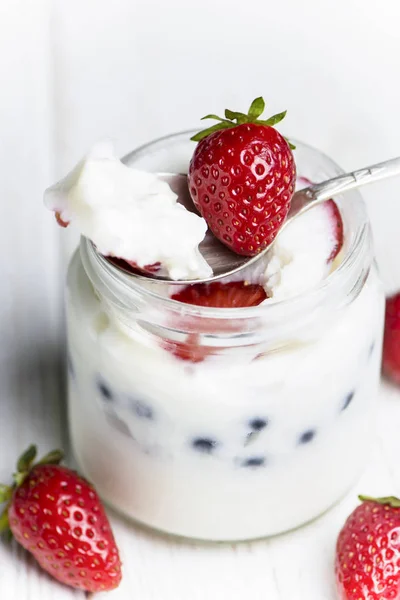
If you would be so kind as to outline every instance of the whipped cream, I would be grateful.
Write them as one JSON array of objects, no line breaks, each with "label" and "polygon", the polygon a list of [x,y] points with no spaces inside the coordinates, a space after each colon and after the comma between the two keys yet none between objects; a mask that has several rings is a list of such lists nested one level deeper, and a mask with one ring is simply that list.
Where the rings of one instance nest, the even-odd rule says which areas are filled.
[{"label": "whipped cream", "polygon": [[165,181],[160,180],[155,174],[127,167],[117,158],[112,143],[104,142],[94,146],[91,150],[66,177],[45,191],[45,206],[57,213],[65,224],[71,223],[86,237],[92,240],[101,254],[125,259],[142,268],[159,263],[166,269],[171,279],[203,278],[212,275],[212,270],[197,248],[207,232],[207,225],[204,219],[189,211],[176,201],[178,197]]},{"label": "whipped cream", "polygon": [[329,275],[336,265],[328,261],[336,242],[331,213],[327,204],[322,204],[314,207],[294,220],[281,231],[274,245],[269,257],[264,275],[264,285],[267,295],[275,300],[283,300],[303,293],[313,288]]},{"label": "whipped cream", "polygon": [[333,262],[329,258],[337,242],[332,217],[332,210],[328,203],[323,203],[312,208],[308,211],[297,217],[281,230],[270,251],[262,258],[243,270],[223,280],[225,282],[245,280],[253,284],[263,285],[268,297],[262,304],[267,304],[272,301],[285,300],[303,294],[315,287],[329,275],[341,261],[340,254]]}]

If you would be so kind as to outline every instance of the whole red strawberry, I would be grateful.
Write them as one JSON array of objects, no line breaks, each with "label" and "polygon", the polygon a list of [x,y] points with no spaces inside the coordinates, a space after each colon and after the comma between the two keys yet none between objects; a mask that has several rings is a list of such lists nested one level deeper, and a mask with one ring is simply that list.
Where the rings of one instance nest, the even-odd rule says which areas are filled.
[{"label": "whole red strawberry", "polygon": [[384,334],[383,359],[383,372],[390,378],[397,383],[400,384],[400,293],[386,299],[385,329]]},{"label": "whole red strawberry", "polygon": [[400,600],[400,500],[393,497],[374,499],[361,496],[362,504],[357,507],[349,517],[340,533],[337,541],[335,570],[340,600]]},{"label": "whole red strawberry", "polygon": [[51,453],[32,467],[36,454],[36,448],[32,445],[19,460],[17,472],[14,476],[15,482],[13,487],[1,486],[1,501],[9,501],[1,519],[1,528],[4,532],[8,525],[16,540],[33,555],[43,569],[56,579],[64,584],[90,592],[105,591],[117,588],[121,579],[121,566],[119,555],[107,517],[96,492],[90,484],[73,471],[58,464],[63,455],[58,451]]},{"label": "whole red strawberry", "polygon": [[290,144],[273,126],[284,118],[286,112],[275,115],[267,120],[259,120],[265,106],[263,98],[257,98],[251,105],[248,114],[225,110],[225,119],[210,114],[203,118],[218,119],[218,123],[194,136],[191,140],[200,141],[191,160],[188,177],[190,194],[196,207],[207,222],[210,229],[219,240],[238,254],[252,256],[260,252],[272,242],[286,218],[294,190],[296,175],[295,163]]}]

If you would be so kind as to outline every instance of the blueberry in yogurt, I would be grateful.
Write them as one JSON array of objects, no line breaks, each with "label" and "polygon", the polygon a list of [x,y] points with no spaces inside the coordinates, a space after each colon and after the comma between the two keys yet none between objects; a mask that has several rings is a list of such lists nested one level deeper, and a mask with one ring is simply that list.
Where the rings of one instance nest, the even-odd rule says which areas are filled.
[{"label": "blueberry in yogurt", "polygon": [[355,393],[355,391],[351,391],[346,397],[341,408],[341,412],[342,412],[348,408],[354,397]]},{"label": "blueberry in yogurt", "polygon": [[302,433],[299,438],[299,444],[303,445],[309,443],[315,438],[316,434],[316,430],[312,429],[309,429]]},{"label": "blueberry in yogurt", "polygon": [[154,417],[154,412],[151,406],[147,403],[141,400],[132,400],[130,404],[133,410],[137,417],[144,419],[152,420]]},{"label": "blueberry in yogurt", "polygon": [[114,395],[111,390],[110,386],[101,378],[100,377],[97,381],[97,388],[101,395],[103,400],[109,402],[113,401],[114,397]]},{"label": "blueberry in yogurt", "polygon": [[268,424],[268,419],[264,418],[257,417],[252,419],[249,422],[249,427],[250,427],[252,431],[254,431],[258,432],[266,428]]},{"label": "blueberry in yogurt", "polygon": [[249,457],[245,459],[241,462],[241,466],[243,467],[252,468],[257,468],[262,467],[266,465],[266,458],[263,456],[252,456],[254,457]]},{"label": "blueberry in yogurt", "polygon": [[199,452],[207,454],[211,454],[217,447],[218,443],[215,439],[207,437],[197,437],[192,442],[192,447]]}]

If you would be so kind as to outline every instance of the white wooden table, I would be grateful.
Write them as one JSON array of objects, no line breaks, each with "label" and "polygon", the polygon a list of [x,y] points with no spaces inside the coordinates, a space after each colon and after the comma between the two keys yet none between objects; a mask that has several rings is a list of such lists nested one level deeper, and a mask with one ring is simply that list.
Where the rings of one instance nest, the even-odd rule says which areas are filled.
[{"label": "white wooden table", "polygon": [[[62,282],[65,274],[65,248],[51,218],[41,207],[42,190],[71,167],[90,144],[105,135],[115,136],[121,156],[140,143],[173,130],[189,128],[206,112],[219,112],[225,105],[241,111],[257,94],[269,94],[271,113],[290,109],[285,132],[319,147],[350,169],[400,154],[400,91],[396,76],[400,53],[398,30],[400,7],[398,0],[385,0],[385,10],[377,11],[374,0],[347,0],[322,3],[317,0],[286,0],[283,21],[269,2],[253,0],[251,13],[258,17],[246,21],[241,10],[233,11],[231,0],[204,0],[194,16],[192,3],[182,0],[165,2],[125,0],[0,0],[0,361],[0,480],[6,482],[19,452],[32,441],[38,442],[42,451],[67,443],[64,390]],[[336,533],[356,503],[357,493],[387,495],[400,492],[400,391],[383,384],[379,420],[372,454],[363,478],[337,507],[310,525],[283,536],[251,544],[210,546],[173,541],[144,532],[111,515],[124,563],[124,578],[120,588],[104,597],[117,600],[335,600],[332,565]],[[21,548],[0,543],[0,600],[68,600],[85,598],[83,593],[71,591],[49,579]],[[387,291],[400,288],[400,266],[397,259],[400,216],[400,181],[391,181],[365,192],[375,233],[378,262]],[[284,38],[289,50],[276,53]],[[213,65],[206,78],[204,60]],[[264,58],[264,70],[253,54]],[[277,68],[267,66],[271,56]],[[221,42],[221,21],[225,37]],[[202,76],[209,86],[201,86]]]},{"label": "white wooden table", "polygon": [[[333,561],[336,536],[347,515],[356,504],[358,493],[385,495],[400,491],[400,470],[398,458],[400,451],[400,437],[398,433],[400,418],[400,392],[385,384],[381,390],[381,407],[377,435],[365,474],[343,501],[331,511],[312,523],[293,532],[263,541],[251,543],[215,545],[196,545],[157,536],[133,526],[114,514],[110,515],[124,563],[124,577],[119,590],[97,596],[117,600],[139,599],[144,600],[217,600],[221,599],[240,600],[335,600]],[[69,600],[85,598],[85,594],[68,590],[52,580],[39,569],[27,553],[15,545],[1,544],[0,549],[0,595],[6,600]],[[45,376],[35,381],[27,378],[25,369],[20,365],[19,373],[24,382],[26,402],[19,403],[20,417],[10,422],[6,445],[4,430],[2,434],[2,467],[16,453],[19,427],[24,430],[31,421],[31,437],[40,437],[44,423],[54,427],[54,418],[50,415],[54,388],[52,381]],[[15,388],[8,404],[8,413],[12,412],[12,406],[21,390]],[[55,436],[48,433],[43,441],[46,447]],[[7,469],[2,468],[3,480]]]}]

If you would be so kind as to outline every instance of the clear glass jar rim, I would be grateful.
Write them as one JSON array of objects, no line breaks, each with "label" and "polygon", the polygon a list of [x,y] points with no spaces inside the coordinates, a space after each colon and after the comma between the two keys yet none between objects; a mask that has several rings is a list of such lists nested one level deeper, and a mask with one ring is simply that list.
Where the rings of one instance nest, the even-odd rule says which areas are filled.
[{"label": "clear glass jar rim", "polygon": [[[277,308],[281,311],[295,312],[305,305],[309,307],[317,304],[325,298],[335,296],[343,281],[347,280],[360,261],[360,257],[365,257],[368,251],[371,235],[369,223],[361,194],[356,190],[350,193],[353,197],[353,202],[357,201],[360,215],[358,226],[339,266],[315,287],[304,293],[282,300],[269,299],[265,304],[247,308],[216,308],[202,307],[181,303],[155,291],[159,284],[154,282],[155,290],[143,286],[134,274],[130,275],[123,273],[98,253],[91,242],[82,237],[80,248],[83,262],[89,277],[96,288],[102,288],[99,292],[107,293],[111,291],[110,287],[117,286],[119,293],[123,295],[117,299],[128,309],[131,304],[133,309],[137,306],[138,300],[142,305],[144,301],[158,304],[172,311],[191,316],[219,319],[235,319],[259,317]],[[122,160],[127,164],[138,155],[144,153],[147,149],[167,141],[191,136],[195,130],[188,130],[164,136],[143,145],[126,155]],[[295,145],[316,153],[329,163],[331,167],[339,173],[345,172],[330,157],[312,146],[291,138]],[[111,293],[115,300],[117,294]],[[368,262],[372,261],[371,255]],[[350,290],[352,285],[349,281]]]}]

